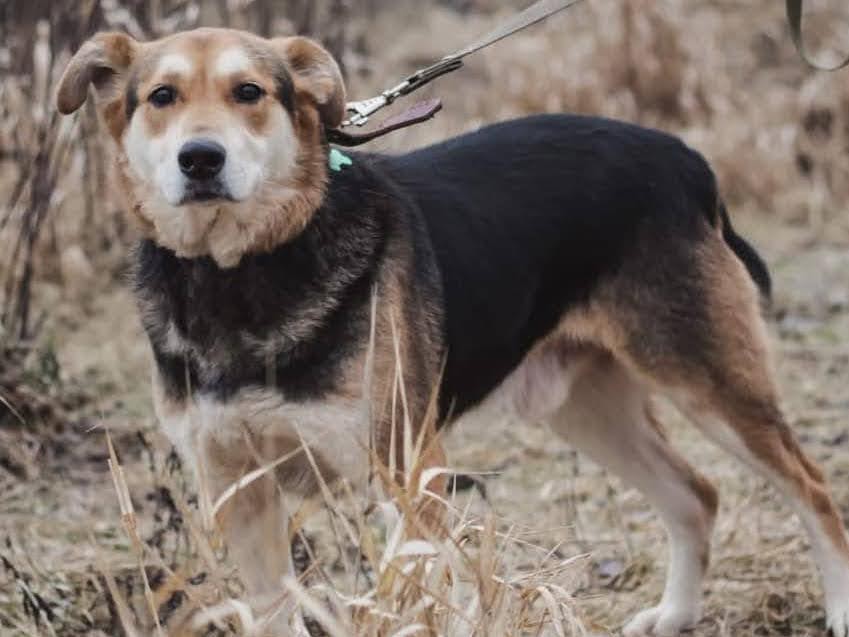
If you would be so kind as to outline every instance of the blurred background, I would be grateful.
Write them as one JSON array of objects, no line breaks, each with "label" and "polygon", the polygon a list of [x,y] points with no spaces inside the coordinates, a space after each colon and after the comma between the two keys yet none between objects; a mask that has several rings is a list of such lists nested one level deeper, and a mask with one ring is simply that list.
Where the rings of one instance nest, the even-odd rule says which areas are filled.
[{"label": "blurred background", "polygon": [[[96,30],[123,30],[142,40],[201,25],[237,27],[268,35],[303,33],[319,38],[342,64],[351,100],[368,97],[404,76],[479,37],[526,3],[495,0],[6,0],[0,3],[0,585],[0,632],[4,634],[112,634],[116,610],[104,601],[100,564],[118,564],[128,551],[106,462],[102,430],[110,429],[124,461],[147,543],[181,532],[180,517],[169,500],[179,469],[154,432],[149,393],[148,351],[125,280],[134,236],[111,191],[111,149],[89,101],[75,117],[61,117],[53,108],[53,88],[71,54]],[[539,112],[583,112],[621,118],[678,134],[711,161],[736,225],[768,259],[776,280],[775,301],[770,311],[785,402],[796,427],[835,485],[839,505],[849,514],[849,99],[849,71],[817,74],[800,62],[789,37],[782,3],[775,0],[587,0],[572,9],[469,58],[464,69],[437,81],[415,97],[441,96],[445,109],[432,121],[379,139],[368,150],[400,152],[505,118]],[[488,498],[479,505],[551,530],[540,539],[568,555],[591,550],[592,558],[573,588],[586,622],[609,628],[659,595],[665,558],[660,527],[639,497],[565,447],[551,450],[543,427],[520,431],[495,421],[485,430],[452,431],[448,444],[452,461],[465,468],[500,472],[487,480]],[[817,586],[797,524],[758,480],[743,473],[686,429],[670,411],[668,419],[677,443],[722,486],[723,506],[702,634],[821,634]],[[805,32],[811,50],[824,62],[849,49],[849,4],[841,0],[807,0]]]}]

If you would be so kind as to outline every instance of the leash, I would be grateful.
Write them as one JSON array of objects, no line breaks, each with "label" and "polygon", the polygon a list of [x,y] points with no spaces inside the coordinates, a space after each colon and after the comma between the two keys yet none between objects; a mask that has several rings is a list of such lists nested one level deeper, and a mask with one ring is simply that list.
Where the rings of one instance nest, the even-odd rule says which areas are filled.
[{"label": "leash", "polygon": [[[403,112],[388,119],[375,129],[364,133],[353,133],[341,130],[352,126],[361,127],[368,123],[372,115],[395,102],[399,98],[415,91],[441,76],[461,68],[465,57],[491,45],[576,4],[582,0],[539,0],[503,23],[498,27],[473,43],[408,76],[396,85],[371,98],[347,103],[346,110],[348,116],[341,124],[339,128],[326,130],[326,135],[329,142],[342,146],[357,146],[396,130],[429,120],[442,108],[440,99],[432,99],[417,103]],[[801,29],[803,0],[786,0],[786,10],[791,36],[800,56],[811,67],[819,70],[834,71],[849,65],[849,56],[834,66],[821,65],[812,59],[805,48]]]},{"label": "leash", "polygon": [[473,43],[410,75],[391,88],[374,97],[365,100],[350,102],[346,105],[348,116],[337,129],[327,130],[328,141],[343,146],[356,146],[396,130],[430,119],[441,109],[441,101],[436,99],[418,103],[407,110],[385,122],[378,129],[362,134],[345,132],[340,129],[352,126],[361,127],[367,123],[373,114],[393,103],[397,98],[410,94],[439,77],[463,67],[463,58],[539,22],[571,6],[582,0],[539,0]]},{"label": "leash", "polygon": [[813,60],[805,49],[802,34],[802,0],[786,0],[786,10],[792,39],[800,56],[808,65],[817,70],[830,71],[835,71],[849,65],[849,54],[840,62],[832,66],[821,65]]}]

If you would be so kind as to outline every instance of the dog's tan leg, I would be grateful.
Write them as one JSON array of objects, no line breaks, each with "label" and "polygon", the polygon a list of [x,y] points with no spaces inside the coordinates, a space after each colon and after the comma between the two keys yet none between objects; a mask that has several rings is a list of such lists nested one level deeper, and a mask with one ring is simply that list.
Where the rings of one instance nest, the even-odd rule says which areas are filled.
[{"label": "dog's tan leg", "polygon": [[580,450],[621,477],[626,483],[639,489],[659,512],[667,531],[670,544],[670,558],[664,593],[659,604],[638,614],[625,628],[624,635],[674,635],[699,619],[702,581],[709,557],[709,542],[717,505],[716,490],[677,454],[667,441],[653,418],[645,389],[625,369],[606,354],[600,354],[595,362],[587,366],[574,382],[568,399],[552,421],[554,429]]},{"label": "dog's tan leg", "polygon": [[[292,625],[299,625],[300,615],[295,613],[294,604],[285,598],[284,577],[295,575],[288,530],[289,520],[279,482],[273,471],[235,490],[219,510],[215,520],[221,532],[231,563],[236,566],[245,589],[247,600],[255,614],[269,618],[259,634],[280,635],[289,634]],[[257,466],[252,460],[257,449],[248,450],[243,446],[223,446],[208,439],[203,447],[208,452],[198,459],[198,479],[202,489],[208,489],[209,499],[213,502]]]},{"label": "dog's tan leg", "polygon": [[249,595],[260,600],[265,597],[269,603],[272,597],[279,596],[283,592],[282,579],[291,572],[292,568],[288,535],[288,521],[282,505],[282,497],[278,492],[273,479],[261,478],[246,487],[237,491],[219,512],[218,521],[232,560],[239,568],[240,575]]},{"label": "dog's tan leg", "polygon": [[769,359],[765,325],[758,310],[753,289],[744,285],[746,274],[738,262],[723,263],[720,259],[716,266],[717,284],[712,288],[714,297],[712,301],[719,345],[720,364],[714,365],[713,380],[706,392],[697,385],[680,402],[707,435],[771,481],[797,512],[810,537],[815,557],[822,575],[828,625],[836,637],[849,637],[849,544],[840,515],[831,498],[824,476],[816,464],[805,455],[786,421],[779,404]]},{"label": "dog's tan leg", "polygon": [[828,625],[836,637],[849,637],[849,545],[841,518],[831,498],[823,473],[803,452],[779,409],[773,401],[749,396],[743,397],[716,396],[708,401],[681,399],[680,404],[708,437],[767,479],[779,490],[799,516],[810,538],[815,558],[822,576]]},{"label": "dog's tan leg", "polygon": [[718,359],[710,371],[711,383],[696,381],[677,395],[677,403],[698,425],[704,434],[771,482],[785,498],[799,516],[810,538],[815,559],[822,576],[828,625],[836,637],[849,637],[849,543],[840,514],[832,500],[822,471],[803,451],[780,408],[768,354],[766,331],[752,292],[742,284],[745,273],[731,263],[724,278],[727,284],[737,278],[741,283],[735,287],[716,285],[713,306],[734,307],[735,311],[717,311],[715,316]]},{"label": "dog's tan leg", "polygon": [[[619,347],[611,347],[632,371],[658,390],[667,392],[710,438],[771,481],[798,514],[810,538],[823,581],[828,624],[837,637],[849,637],[849,544],[839,512],[830,498],[825,480],[817,465],[805,456],[782,414],[772,372],[765,324],[760,314],[757,291],[745,268],[719,236],[708,235],[702,243],[690,248],[689,261],[663,262],[652,271],[648,262],[642,273],[648,284],[620,285],[606,301],[609,315],[619,322]],[[676,264],[681,270],[677,289],[662,280],[669,280]]]}]

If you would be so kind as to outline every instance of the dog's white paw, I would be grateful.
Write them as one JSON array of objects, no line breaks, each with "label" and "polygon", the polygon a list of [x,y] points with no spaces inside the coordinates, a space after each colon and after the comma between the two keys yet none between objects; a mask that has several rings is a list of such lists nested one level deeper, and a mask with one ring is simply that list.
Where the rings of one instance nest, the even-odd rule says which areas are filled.
[{"label": "dog's white paw", "polygon": [[834,637],[849,637],[849,596],[847,598],[828,604],[826,624],[830,634]]},{"label": "dog's white paw", "polygon": [[676,637],[683,630],[692,626],[700,620],[700,614],[697,609],[669,604],[663,604],[641,611],[631,619],[623,629],[623,637]]}]

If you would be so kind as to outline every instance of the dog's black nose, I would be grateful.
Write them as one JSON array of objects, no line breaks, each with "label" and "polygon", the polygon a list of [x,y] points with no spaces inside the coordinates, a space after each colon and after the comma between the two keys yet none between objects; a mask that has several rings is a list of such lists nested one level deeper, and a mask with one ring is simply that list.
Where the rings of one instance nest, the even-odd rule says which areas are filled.
[{"label": "dog's black nose", "polygon": [[185,143],[180,150],[178,156],[178,162],[184,175],[192,179],[202,180],[211,178],[218,174],[224,165],[226,157],[226,151],[222,145],[214,141],[206,139],[196,139]]}]

